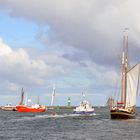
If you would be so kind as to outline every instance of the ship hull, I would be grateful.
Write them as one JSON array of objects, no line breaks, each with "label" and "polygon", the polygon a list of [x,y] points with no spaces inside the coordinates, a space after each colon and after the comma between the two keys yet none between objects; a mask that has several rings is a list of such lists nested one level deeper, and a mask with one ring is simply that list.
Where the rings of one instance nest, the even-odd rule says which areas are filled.
[{"label": "ship hull", "polygon": [[35,113],[40,112],[45,112],[46,110],[46,108],[44,107],[35,108],[24,106],[18,106],[17,109],[18,112],[37,112]]},{"label": "ship hull", "polygon": [[13,106],[9,107],[5,106],[1,108],[2,110],[7,111],[17,111],[16,107],[15,106],[11,107]]},{"label": "ship hull", "polygon": [[130,112],[122,110],[121,110],[115,109],[117,110],[112,110],[110,111],[111,119],[134,119],[135,117],[135,112]]}]

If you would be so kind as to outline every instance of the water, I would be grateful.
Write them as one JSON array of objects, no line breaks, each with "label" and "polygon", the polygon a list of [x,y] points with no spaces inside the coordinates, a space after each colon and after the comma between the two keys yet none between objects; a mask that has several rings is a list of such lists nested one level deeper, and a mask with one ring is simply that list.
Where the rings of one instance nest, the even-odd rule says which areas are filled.
[{"label": "water", "polygon": [[0,140],[140,140],[140,108],[137,108],[137,114],[138,112],[136,119],[128,120],[110,120],[108,108],[95,108],[96,114],[97,115],[87,116],[75,115],[71,114],[72,110],[59,110],[56,115],[51,115],[53,114],[49,111],[44,113],[28,113],[8,112],[0,110]]}]

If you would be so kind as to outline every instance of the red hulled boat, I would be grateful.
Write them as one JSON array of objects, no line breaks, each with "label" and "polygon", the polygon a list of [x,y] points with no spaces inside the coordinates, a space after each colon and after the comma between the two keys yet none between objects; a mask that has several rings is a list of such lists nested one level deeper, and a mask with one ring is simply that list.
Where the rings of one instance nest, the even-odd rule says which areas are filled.
[{"label": "red hulled boat", "polygon": [[46,111],[46,107],[44,106],[38,105],[40,104],[36,104],[32,106],[20,105],[16,106],[18,112],[45,112]]},{"label": "red hulled boat", "polygon": [[38,99],[38,104],[37,104],[30,106],[28,106],[22,102],[24,102],[24,92],[22,87],[21,100],[19,104],[19,105],[16,106],[17,111],[20,112],[45,112],[46,111],[46,107],[42,105],[39,105],[39,101]]}]

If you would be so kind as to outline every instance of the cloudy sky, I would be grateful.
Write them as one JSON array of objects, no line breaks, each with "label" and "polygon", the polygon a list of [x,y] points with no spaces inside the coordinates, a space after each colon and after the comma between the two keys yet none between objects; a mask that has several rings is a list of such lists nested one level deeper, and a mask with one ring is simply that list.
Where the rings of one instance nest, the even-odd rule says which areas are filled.
[{"label": "cloudy sky", "polygon": [[[71,97],[71,101],[73,105],[78,105],[81,98],[81,93],[84,89],[87,99],[94,105],[104,105],[107,99],[111,95],[116,95],[119,81],[120,63],[120,58],[124,28],[129,28],[128,34],[129,36],[129,55],[130,65],[134,64],[140,60],[140,1],[138,0],[83,0],[42,0],[38,1],[32,0],[29,1],[25,0],[0,0],[0,84],[0,104],[4,104],[8,103],[17,104],[19,101],[21,88],[24,87],[26,93],[28,94],[28,98],[32,98],[33,102],[36,102],[38,96],[40,96],[40,103],[50,106],[52,89],[55,82],[56,86],[56,92],[55,105],[66,105],[68,97]],[[140,105],[140,101],[138,99],[138,105]]]}]

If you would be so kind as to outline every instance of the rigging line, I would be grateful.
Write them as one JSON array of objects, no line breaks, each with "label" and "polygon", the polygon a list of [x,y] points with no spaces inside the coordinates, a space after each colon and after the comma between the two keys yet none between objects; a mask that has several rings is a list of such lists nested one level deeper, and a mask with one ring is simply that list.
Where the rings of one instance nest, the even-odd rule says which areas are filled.
[{"label": "rigging line", "polygon": [[[121,83],[120,84],[121,78],[120,74],[121,72],[120,67],[117,66],[121,66],[121,57],[119,52],[118,54],[117,57],[118,55],[116,63],[117,63],[117,64],[115,68],[117,71],[118,77],[117,75],[116,82],[115,86],[116,84],[115,89],[114,91],[115,91],[114,99],[119,100],[119,96],[117,96],[120,91]],[[121,49],[121,47],[119,48]],[[119,51],[121,52],[121,50]]]}]

